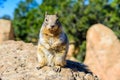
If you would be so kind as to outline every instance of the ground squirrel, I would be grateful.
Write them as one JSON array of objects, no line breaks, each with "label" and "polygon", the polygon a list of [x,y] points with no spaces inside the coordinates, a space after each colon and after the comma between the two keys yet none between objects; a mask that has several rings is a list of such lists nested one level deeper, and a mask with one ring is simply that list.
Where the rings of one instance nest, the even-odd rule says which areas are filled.
[{"label": "ground squirrel", "polygon": [[65,33],[64,32],[64,31],[60,22],[57,14],[53,15],[48,15],[46,12],[45,17],[45,18],[42,26],[40,30],[38,45],[38,47],[37,54],[39,63],[39,67],[48,66],[55,67],[59,68],[58,67],[60,68],[66,65],[66,60],[65,60],[68,49],[69,42],[67,37]]}]

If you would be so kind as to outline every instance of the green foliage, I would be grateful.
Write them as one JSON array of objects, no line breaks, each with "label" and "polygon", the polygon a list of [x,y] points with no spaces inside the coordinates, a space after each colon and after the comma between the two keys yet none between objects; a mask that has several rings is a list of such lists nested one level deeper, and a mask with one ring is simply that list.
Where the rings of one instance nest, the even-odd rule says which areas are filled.
[{"label": "green foliage", "polygon": [[[80,47],[80,50],[78,54],[74,56],[76,56],[80,61],[83,61],[85,54],[86,37],[86,33],[89,27],[94,24],[97,23],[101,23],[107,26],[113,30],[115,32],[119,39],[120,39],[120,1],[118,0],[111,1],[107,0],[43,0],[42,4],[38,6],[37,3],[35,6],[35,0],[27,0],[24,2],[20,2],[14,13],[14,18],[13,23],[15,31],[16,40],[23,40],[27,42],[37,42],[39,30],[42,24],[44,17],[44,15],[46,11],[50,14],[58,13],[60,17],[60,20],[68,36],[70,41],[75,41],[76,45],[76,47]],[[87,5],[85,1],[89,2],[88,3]]]},{"label": "green foliage", "polygon": [[[33,0],[26,0],[26,2],[21,1],[18,6],[18,9],[17,7],[14,13],[14,18],[13,22],[14,30],[16,38],[16,40],[23,40],[27,42],[35,42],[37,41],[38,33],[40,26],[39,20],[37,19],[41,16],[39,16],[36,9],[32,9],[35,8],[37,6],[38,6],[36,2]],[[35,12],[35,16],[34,14]]]},{"label": "green foliage", "polygon": [[79,53],[81,53],[74,56],[81,62],[84,61],[85,57],[86,50],[85,46],[86,48],[86,41],[83,41],[81,45],[79,46],[80,50]]}]

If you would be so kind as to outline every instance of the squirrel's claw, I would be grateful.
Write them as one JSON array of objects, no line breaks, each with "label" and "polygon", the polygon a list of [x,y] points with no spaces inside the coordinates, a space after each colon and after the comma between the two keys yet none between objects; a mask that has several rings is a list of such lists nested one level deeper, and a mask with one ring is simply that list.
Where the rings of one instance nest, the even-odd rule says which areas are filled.
[{"label": "squirrel's claw", "polygon": [[55,72],[60,72],[61,71],[61,67],[59,66],[54,66],[53,69]]},{"label": "squirrel's claw", "polygon": [[37,70],[40,70],[42,68],[40,67],[36,67]]},{"label": "squirrel's claw", "polygon": [[39,70],[45,66],[37,66],[36,69]]}]

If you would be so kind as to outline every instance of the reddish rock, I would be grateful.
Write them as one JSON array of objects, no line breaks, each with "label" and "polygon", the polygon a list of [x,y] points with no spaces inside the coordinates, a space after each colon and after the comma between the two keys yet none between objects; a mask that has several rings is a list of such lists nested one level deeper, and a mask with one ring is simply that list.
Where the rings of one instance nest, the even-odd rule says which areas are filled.
[{"label": "reddish rock", "polygon": [[14,39],[13,34],[13,29],[11,23],[11,21],[2,19],[0,19],[0,43],[2,43],[2,42],[7,40]]},{"label": "reddish rock", "polygon": [[96,74],[102,79],[100,80],[120,80],[120,42],[112,30],[111,30],[107,27],[101,24],[96,24],[94,25],[88,30],[87,35],[87,46],[86,57],[84,63],[89,66],[90,70]]}]

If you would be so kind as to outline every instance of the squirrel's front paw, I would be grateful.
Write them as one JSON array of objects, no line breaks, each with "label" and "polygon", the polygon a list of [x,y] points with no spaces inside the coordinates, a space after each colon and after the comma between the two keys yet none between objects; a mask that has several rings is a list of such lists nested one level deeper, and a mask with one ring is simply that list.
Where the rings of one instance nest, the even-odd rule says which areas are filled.
[{"label": "squirrel's front paw", "polygon": [[54,44],[50,47],[53,49],[58,48],[59,45],[58,44]]},{"label": "squirrel's front paw", "polygon": [[61,67],[59,66],[54,66],[53,69],[55,72],[60,72],[61,71]]}]

